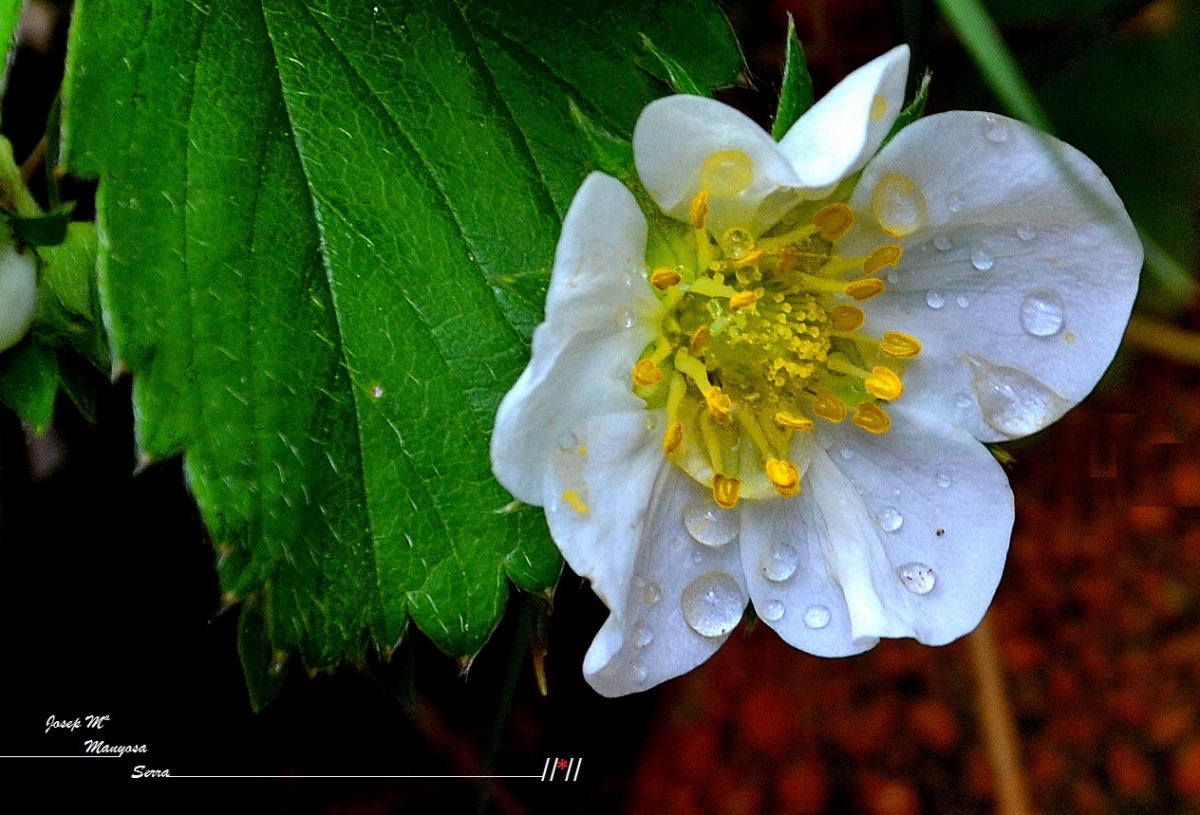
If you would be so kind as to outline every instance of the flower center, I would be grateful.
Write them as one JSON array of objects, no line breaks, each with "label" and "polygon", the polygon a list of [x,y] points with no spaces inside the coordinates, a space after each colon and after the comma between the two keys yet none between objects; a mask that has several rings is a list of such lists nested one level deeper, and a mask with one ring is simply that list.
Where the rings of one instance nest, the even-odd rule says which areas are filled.
[{"label": "flower center", "polygon": [[[866,433],[887,433],[891,421],[880,404],[901,397],[903,366],[921,352],[919,340],[899,332],[867,333],[865,313],[855,304],[882,294],[887,287],[879,275],[899,261],[903,250],[896,244],[882,244],[866,257],[846,258],[839,255],[835,244],[853,225],[855,214],[842,202],[804,203],[756,240],[750,229],[735,226],[717,235],[710,230],[707,217],[710,200],[735,197],[753,182],[751,158],[738,151],[723,151],[710,156],[699,173],[702,189],[690,205],[690,223],[674,256],[678,263],[654,267],[648,279],[661,304],[657,335],[632,369],[633,390],[652,408],[665,408],[668,420],[662,446],[670,459],[697,481],[711,487],[716,504],[732,509],[740,499],[798,495],[805,462],[792,460],[794,434],[811,431],[818,420],[839,423],[848,418]],[[897,216],[899,220],[923,219],[923,200]],[[911,197],[911,191],[895,180],[897,198]]]}]

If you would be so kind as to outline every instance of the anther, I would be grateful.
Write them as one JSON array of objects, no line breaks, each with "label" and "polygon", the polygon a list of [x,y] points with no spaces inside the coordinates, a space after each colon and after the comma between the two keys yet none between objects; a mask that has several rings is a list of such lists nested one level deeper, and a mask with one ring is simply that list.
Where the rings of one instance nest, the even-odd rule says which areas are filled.
[{"label": "anther", "polygon": [[759,295],[753,291],[742,291],[730,298],[730,310],[734,313],[757,302]]},{"label": "anther", "polygon": [[775,414],[774,418],[775,424],[784,429],[802,431],[810,430],[814,426],[814,422],[806,417],[793,414],[786,411],[780,411]]},{"label": "anther", "polygon": [[834,329],[839,331],[850,332],[858,330],[865,323],[865,317],[862,310],[854,306],[842,305],[834,308],[829,314]]},{"label": "anther", "polygon": [[731,420],[732,406],[731,398],[722,391],[720,387],[714,385],[705,395],[707,405],[715,420],[723,424],[727,423]]},{"label": "anther", "polygon": [[697,355],[707,344],[711,336],[711,328],[707,325],[703,325],[694,332],[691,337],[689,343],[689,352],[693,355]]},{"label": "anther", "polygon": [[800,492],[800,482],[799,475],[795,467],[785,459],[769,458],[765,464],[765,472],[779,494],[784,497],[792,497]]},{"label": "anther", "polygon": [[756,248],[747,252],[739,258],[734,260],[733,265],[736,268],[742,268],[755,263],[762,259],[765,255],[763,248]]},{"label": "anther", "polygon": [[885,332],[879,348],[880,352],[891,357],[901,359],[914,359],[921,353],[922,347],[920,342],[912,336],[898,332]]},{"label": "anther", "polygon": [[878,398],[888,401],[895,401],[903,392],[903,384],[899,376],[892,370],[884,366],[875,366],[872,371],[871,376],[865,379],[864,386],[868,393]]},{"label": "anther", "polygon": [[674,269],[664,267],[655,270],[650,277],[650,281],[653,286],[661,291],[664,291],[680,283],[682,278],[679,272]]},{"label": "anther", "polygon": [[732,509],[737,505],[742,481],[736,478],[731,478],[718,474],[714,476],[712,491],[715,503],[724,509]]},{"label": "anther", "polygon": [[782,278],[786,277],[796,266],[800,258],[800,251],[791,245],[781,250],[779,263],[774,272],[777,277]]},{"label": "anther", "polygon": [[890,419],[886,412],[873,403],[864,402],[859,404],[852,420],[855,425],[874,434],[884,434],[890,429]]},{"label": "anther", "polygon": [[702,189],[692,200],[689,214],[692,225],[698,230],[704,229],[708,208],[709,193],[707,189]]},{"label": "anther", "polygon": [[882,280],[873,277],[865,279],[854,281],[846,285],[843,290],[846,295],[857,301],[864,301],[872,298],[883,292],[886,288]]},{"label": "anther", "polygon": [[578,492],[574,490],[567,490],[562,495],[562,500],[571,506],[578,514],[585,514],[589,512],[589,508],[582,500]]},{"label": "anther", "polygon": [[874,274],[887,266],[896,266],[903,253],[902,246],[893,244],[889,244],[877,248],[864,263],[862,268],[863,274],[868,275]]},{"label": "anther", "polygon": [[641,359],[634,367],[632,371],[632,377],[635,384],[640,387],[649,387],[657,384],[662,378],[662,370],[650,359]]},{"label": "anther", "polygon": [[668,426],[663,438],[663,449],[665,453],[669,455],[674,453],[679,447],[683,439],[683,430],[681,422],[675,421]]},{"label": "anther", "polygon": [[823,389],[817,391],[816,397],[813,404],[813,410],[818,416],[834,423],[839,423],[844,420],[847,414],[847,406],[836,394],[829,390]]},{"label": "anther", "polygon": [[852,210],[846,205],[842,203],[835,203],[827,206],[818,211],[814,217],[814,224],[818,227],[820,237],[831,243],[841,238],[850,228],[854,222],[854,216]]}]

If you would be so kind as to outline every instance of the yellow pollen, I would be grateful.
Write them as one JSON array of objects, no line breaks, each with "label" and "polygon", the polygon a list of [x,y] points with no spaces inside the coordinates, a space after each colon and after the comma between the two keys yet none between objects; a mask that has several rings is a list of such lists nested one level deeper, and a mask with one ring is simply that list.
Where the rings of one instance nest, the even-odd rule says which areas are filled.
[{"label": "yellow pollen", "polygon": [[860,302],[870,299],[885,291],[885,286],[882,280],[878,278],[868,278],[851,282],[845,286],[843,290],[846,295]]},{"label": "yellow pollen", "polygon": [[886,100],[881,95],[876,94],[873,99],[869,114],[870,121],[878,121],[886,114],[888,107]]},{"label": "yellow pollen", "polygon": [[759,299],[759,295],[752,291],[742,291],[730,298],[730,309],[734,313],[755,303]]},{"label": "yellow pollen", "polygon": [[662,378],[662,370],[650,359],[641,359],[634,367],[632,371],[632,377],[635,384],[640,387],[649,387],[657,384]]},{"label": "yellow pollen", "polygon": [[665,290],[680,283],[682,278],[679,272],[674,269],[664,267],[655,270],[650,277],[650,281],[653,286],[661,291]]},{"label": "yellow pollen", "polygon": [[723,424],[727,423],[731,420],[732,404],[731,398],[723,392],[720,387],[714,386],[705,395],[706,403],[714,418],[719,422]]},{"label": "yellow pollen", "polygon": [[877,435],[886,433],[890,427],[890,419],[886,412],[873,403],[865,402],[859,404],[852,420],[855,425],[867,431]]},{"label": "yellow pollen", "polygon": [[844,420],[847,414],[847,406],[836,394],[829,390],[822,389],[817,392],[813,405],[813,410],[818,416],[834,423],[839,423]]},{"label": "yellow pollen", "polygon": [[567,490],[562,495],[562,500],[569,504],[578,514],[585,514],[589,512],[589,507],[582,501],[578,492],[574,490]]},{"label": "yellow pollen", "polygon": [[780,427],[786,429],[802,431],[810,430],[814,426],[814,422],[806,417],[800,416],[784,411],[780,411],[775,414],[774,419],[775,423]]},{"label": "yellow pollen", "polygon": [[830,318],[833,326],[836,330],[850,332],[858,330],[865,323],[865,317],[862,310],[854,306],[843,305],[835,307],[830,313]]},{"label": "yellow pollen", "polygon": [[821,238],[831,243],[841,238],[850,228],[854,222],[854,216],[852,210],[846,205],[842,203],[834,203],[819,210],[814,217],[814,224],[818,227]]},{"label": "yellow pollen", "polygon": [[779,494],[785,497],[792,497],[800,492],[800,482],[799,475],[795,467],[785,459],[769,458],[765,464],[765,472]]},{"label": "yellow pollen", "polygon": [[673,454],[679,447],[683,439],[683,430],[681,422],[675,420],[668,428],[663,437],[663,449],[666,454]]},{"label": "yellow pollen", "polygon": [[744,152],[739,150],[723,150],[710,155],[702,165],[699,179],[702,185],[718,198],[730,198],[739,194],[752,183],[754,176],[752,159]]},{"label": "yellow pollen", "polygon": [[876,249],[863,265],[863,274],[870,275],[875,273],[887,266],[896,266],[903,253],[902,247],[898,245],[885,245]]},{"label": "yellow pollen", "polygon": [[780,261],[774,272],[777,277],[782,278],[786,277],[796,266],[800,258],[800,251],[794,247],[790,246],[783,249],[780,255]]},{"label": "yellow pollen", "polygon": [[759,261],[765,256],[764,249],[756,247],[745,254],[741,257],[736,259],[733,263],[734,268],[743,268]]},{"label": "yellow pollen", "polygon": [[703,230],[708,210],[708,205],[709,193],[707,189],[702,189],[691,202],[689,214],[692,225],[698,230]]},{"label": "yellow pollen", "polygon": [[737,505],[742,481],[736,478],[731,478],[718,474],[714,476],[712,490],[715,503],[724,509],[732,509]]},{"label": "yellow pollen", "polygon": [[898,398],[903,392],[903,385],[899,376],[889,368],[882,366],[876,366],[872,371],[871,376],[866,379],[864,383],[865,389],[872,395],[887,401],[892,401]]},{"label": "yellow pollen", "polygon": [[884,332],[883,340],[879,347],[880,352],[888,356],[899,359],[914,359],[921,353],[922,347],[917,339],[909,335],[898,332]]}]

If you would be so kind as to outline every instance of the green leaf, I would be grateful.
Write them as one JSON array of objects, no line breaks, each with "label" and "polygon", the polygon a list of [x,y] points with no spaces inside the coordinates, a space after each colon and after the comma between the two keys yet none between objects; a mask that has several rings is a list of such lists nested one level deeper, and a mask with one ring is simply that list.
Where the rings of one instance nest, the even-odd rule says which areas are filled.
[{"label": "green leaf", "polygon": [[808,69],[802,45],[795,31],[794,21],[789,12],[785,61],[780,96],[772,133],[776,141],[781,140],[794,123],[811,108],[814,102],[813,84]]},{"label": "green leaf", "polygon": [[220,579],[228,597],[261,597],[257,653],[299,651],[312,670],[360,658],[370,642],[384,653],[400,639],[410,617],[447,653],[466,657],[479,650],[500,618],[510,579],[524,589],[544,593],[556,580],[561,565],[538,508],[496,512],[511,500],[491,476],[488,447],[495,407],[527,362],[527,343],[538,321],[562,214],[589,166],[567,104],[570,98],[605,130],[627,137],[642,107],[667,89],[636,65],[645,32],[706,88],[734,81],[742,62],[725,20],[708,0],[683,0],[661,6],[626,0],[537,5],[518,0],[339,3],[332,0],[233,0],[162,5],[142,0],[78,0],[61,114],[69,169],[102,178],[96,205],[101,236],[100,293],[118,363],[133,373],[138,445],[153,460],[186,451],[187,476],[218,550]]},{"label": "green leaf", "polygon": [[711,97],[711,93],[696,81],[679,62],[666,53],[656,47],[648,36],[643,33],[641,38],[645,49],[655,60],[661,68],[668,83],[676,93],[700,96]]},{"label": "green leaf", "polygon": [[64,241],[74,204],[69,204],[57,208],[46,214],[32,217],[13,216],[9,218],[8,225],[13,237],[24,244],[37,247],[56,246]]},{"label": "green leaf", "polygon": [[56,355],[52,348],[30,337],[26,337],[23,341],[0,356],[0,401],[28,422],[39,435],[46,431],[52,418],[58,383],[58,369]]},{"label": "green leaf", "polygon": [[574,100],[569,100],[570,113],[586,152],[594,169],[606,173],[631,184],[637,177],[631,141],[615,136],[594,122],[575,104]]},{"label": "green leaf", "polygon": [[[24,3],[23,0],[0,0],[0,67],[4,70],[6,79],[9,52],[14,43],[21,12]],[[0,80],[0,96],[4,88],[5,81]]]}]

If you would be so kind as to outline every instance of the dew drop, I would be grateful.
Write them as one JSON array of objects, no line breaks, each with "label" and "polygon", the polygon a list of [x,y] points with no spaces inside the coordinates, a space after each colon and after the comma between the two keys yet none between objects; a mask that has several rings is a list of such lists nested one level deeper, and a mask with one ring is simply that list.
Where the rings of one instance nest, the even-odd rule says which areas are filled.
[{"label": "dew drop", "polygon": [[769,622],[774,622],[780,620],[784,616],[785,610],[784,604],[781,601],[775,600],[768,602],[761,612],[763,619]]},{"label": "dew drop", "polygon": [[813,605],[808,608],[803,617],[805,625],[811,629],[817,630],[825,628],[829,623],[831,619],[831,614],[829,609],[823,605]]},{"label": "dew drop", "polygon": [[713,547],[726,545],[738,534],[738,514],[718,508],[711,500],[697,500],[688,503],[683,510],[683,522],[690,535],[700,544]]},{"label": "dew drop", "polygon": [[733,577],[721,571],[711,571],[695,579],[684,589],[681,599],[683,615],[689,626],[702,636],[711,637],[723,636],[733,630],[741,619],[746,602],[739,585]]},{"label": "dew drop", "polygon": [[960,393],[955,396],[955,405],[960,409],[966,409],[970,407],[972,403],[971,397],[965,393]]},{"label": "dew drop", "polygon": [[383,397],[386,392],[384,388],[380,384],[376,384],[371,387],[371,396],[375,399],[379,399]]},{"label": "dew drop", "polygon": [[943,472],[939,472],[936,476],[936,482],[939,487],[943,488],[947,488],[951,485],[952,481],[951,477],[947,474]]},{"label": "dew drop", "polygon": [[933,240],[933,244],[936,249],[941,252],[948,251],[953,248],[953,242],[946,234],[938,234]]},{"label": "dew drop", "polygon": [[926,293],[926,302],[929,307],[936,310],[944,307],[946,303],[945,297],[937,291],[931,290]]},{"label": "dew drop", "polygon": [[833,440],[829,434],[819,430],[816,437],[819,444],[823,449],[828,450],[832,445]]},{"label": "dew drop", "polygon": [[1019,239],[1027,242],[1033,240],[1036,236],[1036,232],[1034,226],[1030,223],[1022,223],[1017,228],[1016,233]]},{"label": "dew drop", "polygon": [[652,631],[647,626],[642,626],[637,631],[635,637],[635,643],[638,648],[643,648],[649,645],[653,640],[654,636]]},{"label": "dew drop", "polygon": [[637,682],[644,682],[648,676],[648,669],[643,663],[639,662],[633,666],[633,673]]},{"label": "dew drop", "polygon": [[899,281],[899,274],[896,272],[890,272],[887,276],[887,281],[894,284]]},{"label": "dew drop", "polygon": [[616,311],[616,320],[619,327],[625,329],[633,328],[635,324],[635,315],[631,309],[623,308]]},{"label": "dew drop", "polygon": [[936,579],[933,569],[924,563],[916,562],[911,562],[900,567],[898,571],[899,577],[906,589],[914,594],[921,595],[928,594],[934,587]]},{"label": "dew drop", "polygon": [[737,228],[731,228],[721,238],[720,243],[722,249],[727,256],[733,259],[741,258],[754,248],[754,240],[752,235],[747,231]]},{"label": "dew drop", "polygon": [[904,237],[916,231],[925,223],[927,211],[926,200],[920,188],[912,178],[899,173],[891,173],[884,176],[879,182],[872,193],[871,204],[872,210],[882,230],[895,237]]},{"label": "dew drop", "polygon": [[959,307],[964,309],[968,307],[970,303],[969,297],[965,294],[961,294],[956,297],[956,302]]},{"label": "dew drop", "polygon": [[948,208],[952,213],[957,213],[961,211],[965,203],[964,197],[960,194],[956,193],[950,196],[947,202]]},{"label": "dew drop", "polygon": [[661,598],[661,587],[656,583],[649,580],[643,588],[643,598],[647,605],[653,606],[659,602]]},{"label": "dew drop", "polygon": [[989,114],[984,117],[982,124],[982,129],[987,140],[993,143],[1000,144],[1008,141],[1011,134],[1011,127],[1006,119]]},{"label": "dew drop", "polygon": [[1020,320],[1023,330],[1036,337],[1047,337],[1055,335],[1061,330],[1064,319],[1064,305],[1062,297],[1054,290],[1038,290],[1029,293],[1022,302],[1020,313]]},{"label": "dew drop", "polygon": [[994,258],[989,252],[981,248],[976,248],[971,253],[971,262],[973,267],[979,271],[988,271],[992,269],[994,265]]},{"label": "dew drop", "polygon": [[704,557],[702,552],[698,551],[693,551],[691,558],[692,562],[697,564],[703,561]]},{"label": "dew drop", "polygon": [[972,385],[976,393],[984,421],[996,431],[1015,438],[1033,433],[1054,421],[1068,409],[1069,403],[1031,375],[1014,368],[995,365],[971,354],[963,355],[973,371]]},{"label": "dew drop", "polygon": [[842,459],[848,461],[854,458],[855,453],[852,449],[847,447],[843,447],[839,452]]},{"label": "dew drop", "polygon": [[700,173],[701,184],[714,196],[720,198],[729,198],[737,195],[752,183],[754,175],[752,159],[744,152],[739,150],[724,150],[712,154],[703,163]]},{"label": "dew drop", "polygon": [[894,532],[898,530],[903,523],[903,516],[894,506],[886,506],[877,513],[877,519],[882,529],[888,532]]},{"label": "dew drop", "polygon": [[764,577],[774,582],[787,581],[795,572],[799,563],[798,553],[792,545],[786,542],[775,542],[763,555],[760,567]]}]

